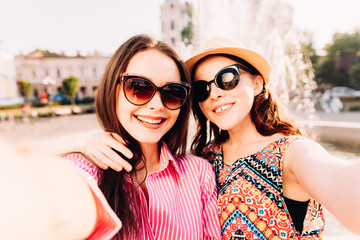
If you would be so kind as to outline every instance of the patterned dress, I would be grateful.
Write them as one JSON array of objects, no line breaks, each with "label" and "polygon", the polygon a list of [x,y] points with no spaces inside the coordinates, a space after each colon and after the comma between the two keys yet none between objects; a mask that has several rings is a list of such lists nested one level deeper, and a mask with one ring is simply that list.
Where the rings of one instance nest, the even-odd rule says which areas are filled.
[{"label": "patterned dress", "polygon": [[249,156],[237,159],[231,166],[224,164],[221,145],[210,142],[205,151],[209,153],[208,159],[213,166],[217,177],[218,201],[218,210],[220,218],[221,230],[222,236],[224,240],[247,239],[322,239],[325,222],[323,212],[320,204],[313,199],[310,199],[303,225],[303,230],[301,233],[296,231],[283,197],[282,181],[283,163],[286,150],[290,143],[303,137],[297,136],[285,137],[268,145],[263,149]]}]

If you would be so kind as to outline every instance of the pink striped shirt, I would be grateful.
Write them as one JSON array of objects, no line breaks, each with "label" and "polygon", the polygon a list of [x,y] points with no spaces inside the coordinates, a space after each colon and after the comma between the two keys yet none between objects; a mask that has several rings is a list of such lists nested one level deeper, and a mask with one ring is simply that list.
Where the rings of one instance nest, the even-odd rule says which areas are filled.
[{"label": "pink striped shirt", "polygon": [[[148,190],[149,198],[148,204],[142,190],[139,187],[134,198],[141,211],[141,233],[142,239],[207,239],[221,239],[220,234],[220,230],[219,219],[217,211],[217,196],[214,172],[210,164],[204,159],[194,156],[173,156],[166,145],[162,144],[160,155],[160,170],[149,174],[145,181]],[[87,172],[97,181],[100,173],[96,167],[84,157],[79,154],[72,154],[67,156],[74,164]],[[128,239],[134,239],[130,235]]]}]

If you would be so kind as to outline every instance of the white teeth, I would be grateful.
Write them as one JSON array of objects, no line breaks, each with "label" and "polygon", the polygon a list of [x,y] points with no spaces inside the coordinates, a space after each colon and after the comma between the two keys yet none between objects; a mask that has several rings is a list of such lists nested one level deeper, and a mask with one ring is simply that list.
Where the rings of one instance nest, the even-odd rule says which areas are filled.
[{"label": "white teeth", "polygon": [[222,111],[226,111],[225,110],[230,108],[232,105],[231,104],[227,104],[227,105],[222,106],[219,108],[215,109],[215,112],[218,113]]},{"label": "white teeth", "polygon": [[157,120],[149,119],[144,117],[138,116],[136,116],[137,119],[143,122],[153,124],[160,124],[162,120],[161,119]]}]

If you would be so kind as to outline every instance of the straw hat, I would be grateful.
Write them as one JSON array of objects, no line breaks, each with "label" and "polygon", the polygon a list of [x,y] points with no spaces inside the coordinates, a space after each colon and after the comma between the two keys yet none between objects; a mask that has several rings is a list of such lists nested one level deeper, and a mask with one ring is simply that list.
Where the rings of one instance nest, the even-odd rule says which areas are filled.
[{"label": "straw hat", "polygon": [[246,48],[238,43],[228,39],[217,37],[218,38],[213,38],[208,41],[203,48],[202,52],[190,58],[185,62],[191,73],[192,69],[198,61],[207,56],[215,54],[227,54],[235,56],[240,58],[246,61],[258,70],[264,79],[265,83],[269,83],[270,79],[271,70],[271,66],[265,58],[259,54]]}]

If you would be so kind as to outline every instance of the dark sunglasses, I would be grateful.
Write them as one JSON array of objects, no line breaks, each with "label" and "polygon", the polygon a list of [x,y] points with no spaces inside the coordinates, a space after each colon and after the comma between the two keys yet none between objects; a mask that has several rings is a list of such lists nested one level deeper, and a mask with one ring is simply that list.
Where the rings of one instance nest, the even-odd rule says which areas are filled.
[{"label": "dark sunglasses", "polygon": [[240,79],[240,69],[242,69],[239,64],[233,64],[222,69],[218,72],[213,80],[209,81],[200,80],[193,83],[194,99],[197,102],[202,102],[206,100],[209,96],[211,91],[211,83],[213,83],[214,82],[217,87],[224,90],[230,90],[236,87]]},{"label": "dark sunglasses", "polygon": [[182,82],[176,82],[168,83],[161,87],[157,87],[152,81],[142,76],[123,73],[118,80],[118,81],[123,83],[123,91],[126,98],[129,102],[135,105],[139,106],[147,104],[153,97],[157,91],[159,91],[163,105],[167,108],[171,110],[175,110],[181,108],[185,103],[190,92],[190,87],[188,83]]}]

